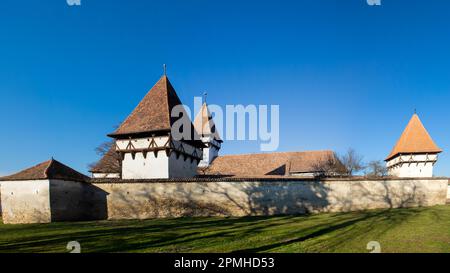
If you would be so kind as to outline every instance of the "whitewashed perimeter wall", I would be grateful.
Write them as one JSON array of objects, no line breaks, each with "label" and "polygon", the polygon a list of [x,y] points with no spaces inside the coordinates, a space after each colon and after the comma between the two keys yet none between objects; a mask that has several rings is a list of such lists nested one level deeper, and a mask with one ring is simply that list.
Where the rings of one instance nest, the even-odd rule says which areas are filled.
[{"label": "whitewashed perimeter wall", "polygon": [[30,181],[20,181],[2,182],[1,187],[1,197],[2,215],[3,223],[47,223],[51,221],[50,199],[49,188],[49,180],[34,180]]},{"label": "whitewashed perimeter wall", "polygon": [[132,183],[99,183],[93,184],[107,193],[107,210],[109,219],[141,219],[159,217],[204,216],[214,215],[229,216],[265,215],[352,211],[369,209],[426,206],[439,205],[445,204],[447,195],[448,179],[412,180],[374,180],[354,181],[350,180],[342,181],[296,181],[252,182],[160,182]]}]

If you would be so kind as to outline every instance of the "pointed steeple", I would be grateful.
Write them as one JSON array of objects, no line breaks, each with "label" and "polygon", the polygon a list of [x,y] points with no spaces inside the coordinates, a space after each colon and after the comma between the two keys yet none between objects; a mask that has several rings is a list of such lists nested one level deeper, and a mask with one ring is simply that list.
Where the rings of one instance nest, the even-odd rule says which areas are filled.
[{"label": "pointed steeple", "polygon": [[218,157],[219,149],[220,151],[222,141],[217,131],[211,114],[205,101],[202,106],[199,112],[194,120],[194,127],[198,134],[198,135],[202,137],[202,141],[206,147],[202,149],[203,153],[203,157],[198,166],[202,168],[209,166],[214,159]]},{"label": "pointed steeple", "polygon": [[212,136],[214,140],[221,142],[223,142],[222,141],[217,131],[211,114],[206,103],[207,102],[204,102],[199,112],[195,118],[194,121],[194,128],[195,128],[197,132],[201,137]]},{"label": "pointed steeple", "polygon": [[[119,127],[114,133],[107,135],[116,138],[124,138],[136,135],[158,134],[161,133],[165,134],[170,132],[173,125],[178,118],[190,118],[183,108],[182,117],[171,117],[172,109],[176,106],[183,105],[167,76],[163,75],[158,81],[144,97],[138,105]],[[202,146],[198,136],[195,136],[196,132],[190,120],[188,122],[191,126],[191,130],[192,136],[190,140],[186,140]]]},{"label": "pointed steeple", "polygon": [[387,161],[391,159],[400,154],[437,153],[443,152],[435,143],[423,125],[416,113],[414,113],[408,124],[393,149],[389,155],[385,160]]}]

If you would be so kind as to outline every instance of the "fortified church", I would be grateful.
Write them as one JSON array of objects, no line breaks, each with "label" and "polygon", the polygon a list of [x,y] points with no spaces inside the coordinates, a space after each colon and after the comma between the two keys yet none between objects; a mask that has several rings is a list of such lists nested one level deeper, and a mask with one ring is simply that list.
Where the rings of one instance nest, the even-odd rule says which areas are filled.
[{"label": "fortified church", "polygon": [[[196,177],[204,175],[216,175],[258,177],[269,175],[290,175],[313,176],[317,171],[314,166],[329,160],[337,160],[332,151],[313,151],[219,156],[219,151],[223,142],[215,128],[214,122],[209,111],[206,103],[203,104],[193,123],[189,120],[186,124],[191,124],[192,139],[175,141],[171,136],[171,128],[175,121],[171,116],[172,108],[182,104],[168,78],[164,75],[152,88],[133,111],[110,137],[115,138],[115,145],[98,163],[91,171],[94,178],[148,179],[159,178],[183,178]],[[181,118],[189,118],[185,112]]]},{"label": "fortified church", "polygon": [[[282,213],[299,213],[315,211],[336,211],[383,207],[374,201],[362,201],[353,207],[348,208],[336,203],[337,197],[332,197],[336,187],[348,187],[345,198],[351,198],[354,203],[363,197],[350,197],[357,193],[349,189],[355,181],[349,178],[344,181],[328,181],[324,176],[324,164],[342,165],[333,151],[282,152],[234,155],[219,155],[223,142],[216,129],[208,107],[205,102],[192,123],[186,112],[181,113],[185,123],[190,125],[190,138],[175,139],[170,130],[178,118],[171,117],[171,111],[182,103],[167,76],[163,75],[119,127],[108,135],[115,142],[110,149],[91,170],[92,177],[88,177],[53,159],[12,175],[0,178],[1,212],[5,223],[43,222],[90,219],[142,218],[191,215],[266,215]],[[433,168],[442,150],[436,145],[419,119],[418,115],[414,114],[393,149],[385,159],[389,176],[383,180],[363,181],[376,193],[381,182],[398,192],[398,185],[407,185],[402,194],[410,194],[410,186],[422,188],[427,199],[411,202],[410,206],[445,203],[448,180],[433,178]],[[249,192],[250,185],[254,191],[260,190],[269,197],[262,200],[256,199],[254,192]],[[224,196],[232,200],[226,201],[215,195],[219,186],[227,191]],[[217,207],[216,211],[198,212],[203,207]],[[186,209],[186,203],[196,203],[195,208]],[[128,212],[128,206],[140,211]],[[149,206],[148,202],[161,202]],[[232,206],[241,202],[237,209]],[[181,188],[189,194],[180,193]],[[148,197],[142,197],[144,190]]]}]

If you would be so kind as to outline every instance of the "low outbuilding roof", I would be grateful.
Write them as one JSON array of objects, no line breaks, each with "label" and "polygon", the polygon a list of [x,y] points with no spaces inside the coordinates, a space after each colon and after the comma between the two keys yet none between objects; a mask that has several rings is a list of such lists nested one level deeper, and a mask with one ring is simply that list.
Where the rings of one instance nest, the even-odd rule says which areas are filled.
[{"label": "low outbuilding roof", "polygon": [[90,178],[61,163],[56,160],[52,159],[42,163],[9,176],[0,177],[0,181],[7,181],[30,180],[36,180],[53,179],[70,181],[85,182],[89,180]]}]

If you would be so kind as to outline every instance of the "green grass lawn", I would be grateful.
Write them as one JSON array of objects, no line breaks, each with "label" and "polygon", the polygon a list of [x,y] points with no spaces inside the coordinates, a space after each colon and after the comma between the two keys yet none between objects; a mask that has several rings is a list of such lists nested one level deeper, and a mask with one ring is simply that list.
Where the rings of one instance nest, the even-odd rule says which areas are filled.
[{"label": "green grass lawn", "polygon": [[238,251],[255,252],[369,252],[366,248],[368,241],[378,241],[381,245],[381,252],[450,252],[450,205],[425,208],[400,209],[345,213],[332,213],[302,216],[247,217],[235,218],[188,218],[141,220],[83,222],[19,225],[8,225],[0,224],[0,252],[67,252],[66,245],[69,241],[80,241],[82,252],[234,252]]}]

